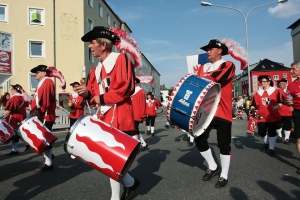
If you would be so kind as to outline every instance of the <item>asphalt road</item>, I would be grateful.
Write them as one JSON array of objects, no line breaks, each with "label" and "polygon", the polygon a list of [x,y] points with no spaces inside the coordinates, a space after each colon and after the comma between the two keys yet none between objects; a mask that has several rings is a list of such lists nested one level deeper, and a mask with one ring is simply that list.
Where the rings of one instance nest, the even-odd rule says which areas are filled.
[{"label": "asphalt road", "polygon": [[[253,136],[245,133],[247,121],[237,120],[233,121],[232,136],[232,160],[230,168],[228,186],[218,189],[214,187],[218,177],[214,177],[211,181],[205,182],[201,180],[207,165],[195,147],[187,147],[186,134],[176,129],[165,129],[165,116],[161,115],[156,120],[156,136],[152,137],[143,134],[144,138],[150,147],[147,151],[139,153],[130,170],[131,175],[141,181],[141,185],[134,193],[134,199],[163,199],[177,200],[188,199],[234,199],[238,200],[247,199],[300,199],[300,175],[295,172],[300,167],[299,156],[296,151],[295,140],[291,139],[291,145],[279,144],[275,148],[276,156],[272,157],[259,151],[263,144],[259,136]],[[66,132],[54,132],[59,139],[54,145],[53,153],[57,156],[54,160],[55,169],[47,172],[37,173],[33,171],[42,161],[43,157],[37,155],[31,150],[24,152],[24,145],[20,144],[20,156],[5,156],[11,149],[11,145],[0,144],[0,199],[96,199],[106,200],[110,199],[110,186],[108,177],[95,170],[83,162],[72,158],[63,152],[63,143]],[[210,144],[219,165],[220,161],[215,131],[212,131],[209,140]],[[145,125],[141,124],[141,130],[145,131]]]}]

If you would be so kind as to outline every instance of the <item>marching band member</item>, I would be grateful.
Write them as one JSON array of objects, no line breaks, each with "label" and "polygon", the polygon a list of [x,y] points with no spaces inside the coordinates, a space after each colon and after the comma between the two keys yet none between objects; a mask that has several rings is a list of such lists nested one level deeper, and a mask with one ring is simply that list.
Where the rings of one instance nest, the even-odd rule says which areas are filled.
[{"label": "marching band member", "polygon": [[202,78],[203,77],[211,80],[220,84],[221,86],[221,96],[219,105],[214,117],[208,127],[203,134],[195,138],[195,142],[197,147],[201,154],[208,164],[208,168],[202,179],[202,180],[207,181],[211,180],[220,170],[220,168],[216,163],[212,155],[212,153],[207,141],[209,136],[210,131],[214,128],[217,130],[217,136],[218,146],[220,150],[220,154],[221,164],[222,170],[219,178],[215,186],[216,188],[225,187],[228,181],[228,173],[230,164],[231,154],[231,145],[230,147],[231,139],[232,115],[232,87],[233,79],[235,75],[235,65],[230,61],[226,61],[222,59],[222,56],[230,53],[227,47],[224,42],[220,42],[217,38],[209,41],[208,45],[202,47],[201,49],[207,52],[207,55],[210,62],[205,64],[200,65],[198,68],[197,75]]},{"label": "marching band member", "polygon": [[[105,122],[112,125],[116,128],[131,136],[135,136],[136,135],[132,103],[130,97],[134,92],[135,83],[134,82],[134,67],[130,59],[130,57],[123,53],[118,53],[112,52],[113,45],[120,49],[120,45],[122,41],[116,31],[118,29],[109,29],[101,26],[97,26],[87,33],[81,38],[83,42],[91,42],[88,46],[94,56],[100,60],[97,66],[91,69],[88,75],[86,86],[84,85],[77,86],[76,89],[79,95],[84,97],[94,103],[100,106],[101,112],[98,113],[98,117]],[[133,178],[127,173],[122,180],[124,184],[124,190],[121,196],[121,199],[129,199],[140,184],[139,180]],[[120,183],[110,178],[110,181],[112,193],[111,199],[120,199]]]},{"label": "marching band member", "polygon": [[[31,100],[30,99],[29,95],[27,94],[19,84],[15,84],[10,86],[12,87],[11,92],[12,96],[11,97],[6,104],[6,109],[3,115],[7,117],[6,118],[8,122],[15,130],[17,133],[17,129],[20,123],[25,119],[26,119],[26,108]],[[15,134],[15,135],[12,140],[12,146],[13,148],[11,152],[5,155],[15,155],[19,154],[18,147],[18,143],[20,138],[26,145],[25,151],[26,151],[31,147],[17,134]],[[23,93],[24,95],[21,94]],[[27,95],[26,97],[24,96]]]},{"label": "marching band member", "polygon": [[[292,106],[288,106],[284,104],[278,108],[278,111],[281,116],[282,120],[283,121],[279,123],[279,127],[276,128],[278,128],[277,131],[278,136],[276,141],[279,143],[282,142],[285,144],[289,145],[290,144],[289,139],[292,126],[292,116],[293,108]],[[279,89],[281,89],[285,95],[286,96],[289,92],[287,89],[287,80],[283,78],[277,82],[279,87]],[[285,137],[283,141],[282,140],[282,126],[284,129],[284,133]]]},{"label": "marching band member", "polygon": [[[147,95],[146,106],[146,112],[147,116],[146,118],[147,134],[150,135],[154,136],[154,131],[155,119],[157,115],[156,109],[157,110],[160,106],[161,108],[161,103],[156,99],[155,99],[153,94],[150,92],[149,91]],[[151,128],[151,132],[150,133],[150,128]],[[150,126],[151,124],[151,127]]]},{"label": "marching band member", "polygon": [[[52,127],[55,121],[56,98],[55,97],[55,87],[54,83],[49,76],[54,77],[60,78],[62,82],[62,88],[65,89],[65,82],[61,74],[56,71],[54,67],[49,67],[45,65],[39,65],[31,69],[31,73],[35,73],[36,80],[39,82],[36,88],[34,98],[31,104],[31,115],[37,116],[40,121],[52,132]],[[44,151],[44,162],[34,171],[38,172],[52,170],[53,168],[52,159],[55,157],[52,153],[52,145],[50,145],[49,148]]]},{"label": "marching band member", "polygon": [[263,148],[260,150],[265,153],[269,149],[269,156],[275,156],[275,152],[274,150],[276,142],[276,130],[278,123],[282,120],[280,115],[277,109],[283,104],[284,96],[283,92],[279,89],[273,87],[274,84],[270,76],[266,75],[262,75],[258,77],[258,81],[263,85],[253,96],[252,101],[250,105],[251,110],[257,110],[258,122],[257,121],[258,134],[262,137],[264,144]]},{"label": "marching band member", "polygon": [[[291,72],[292,76],[296,78],[293,82],[288,85],[288,88],[287,88],[290,94],[287,97],[286,103],[289,105],[292,105],[294,109],[293,112],[294,129],[296,141],[297,141],[296,145],[299,156],[300,154],[300,62],[298,61],[296,61],[291,64]],[[298,168],[297,173],[300,174],[300,169],[299,170]]]},{"label": "marching band member", "polygon": [[146,117],[146,94],[144,90],[139,86],[140,82],[140,79],[136,78],[135,79],[135,91],[133,95],[131,96],[132,104],[132,105],[134,109],[134,118],[136,131],[140,141],[141,141],[141,151],[145,151],[146,150],[148,146],[144,140],[139,130],[139,123],[143,123],[143,121]]},{"label": "marching band member", "polygon": [[84,108],[85,102],[83,97],[79,96],[75,88],[75,87],[80,85],[80,83],[78,82],[74,82],[69,85],[72,86],[74,92],[69,95],[70,100],[68,104],[68,107],[72,109],[74,109],[74,111],[70,112],[69,118],[70,120],[70,129],[72,126],[77,120],[80,117],[84,114]]}]

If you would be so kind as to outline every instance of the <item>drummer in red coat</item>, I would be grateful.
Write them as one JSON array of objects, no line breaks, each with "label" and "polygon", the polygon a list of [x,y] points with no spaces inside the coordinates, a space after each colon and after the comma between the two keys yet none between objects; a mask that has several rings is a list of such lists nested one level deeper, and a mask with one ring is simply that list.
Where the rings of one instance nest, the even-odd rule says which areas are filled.
[{"label": "drummer in red coat", "polygon": [[75,88],[76,86],[80,86],[80,83],[78,82],[74,82],[70,84],[72,87],[74,92],[69,95],[70,100],[68,104],[68,107],[72,109],[69,116],[70,122],[70,129],[72,126],[77,120],[80,117],[84,114],[84,109],[85,101],[83,97],[78,95],[78,94]]},{"label": "drummer in red coat", "polygon": [[[292,126],[292,117],[293,107],[284,104],[278,108],[278,111],[282,119],[277,128],[278,128],[277,131],[278,136],[276,141],[279,143],[282,142],[285,144],[289,145],[290,144],[289,139]],[[283,92],[284,96],[285,94],[285,100],[289,92],[287,89],[287,80],[283,78],[277,82],[279,87]],[[284,129],[284,139],[282,139],[282,126]]]},{"label": "drummer in red coat", "polygon": [[[85,42],[90,42],[89,46],[88,46],[94,57],[98,58],[100,61],[97,66],[91,69],[88,75],[86,86],[83,85],[76,87],[78,94],[89,100],[89,102],[99,105],[100,109],[98,113],[98,118],[129,135],[134,136],[136,135],[132,104],[130,96],[134,93],[135,84],[134,83],[134,67],[130,59],[130,57],[123,53],[118,53],[112,52],[113,46],[121,40],[116,34],[105,27],[99,26],[93,28],[93,30],[84,35],[81,39]],[[133,178],[127,173],[122,180],[124,184],[124,190],[121,196],[121,199],[129,199],[130,197],[140,184],[139,180]],[[110,178],[110,181],[112,193],[111,199],[120,199],[120,183]]]},{"label": "drummer in red coat", "polygon": [[[154,133],[155,119],[157,115],[157,114],[156,110],[162,106],[162,104],[156,99],[155,99],[153,94],[151,93],[153,92],[149,92],[147,93],[146,108],[146,112],[147,116],[146,118],[147,134],[150,135],[154,136]],[[151,128],[150,126],[151,124]]]},{"label": "drummer in red coat", "polygon": [[141,151],[145,151],[146,150],[148,146],[144,140],[139,130],[139,124],[143,122],[146,117],[146,94],[144,90],[139,86],[140,82],[140,79],[136,78],[135,79],[135,91],[133,95],[131,96],[133,108],[134,108],[134,119],[135,123],[136,133],[138,136],[138,138],[141,142]]},{"label": "drummer in red coat", "polygon": [[228,47],[224,44],[218,40],[214,39],[209,41],[208,45],[200,48],[207,52],[207,55],[210,62],[200,66],[197,75],[211,80],[220,84],[221,86],[221,96],[219,105],[214,117],[210,124],[203,134],[195,138],[195,142],[197,147],[201,154],[208,164],[208,168],[202,179],[202,180],[207,181],[211,180],[220,170],[220,168],[216,163],[212,155],[212,153],[207,141],[209,136],[210,131],[214,128],[217,130],[217,136],[218,146],[220,150],[220,157],[222,170],[220,176],[220,177],[215,185],[216,188],[224,187],[228,181],[228,174],[230,163],[231,153],[231,149],[230,142],[231,144],[232,110],[232,85],[236,67],[231,61],[226,61],[222,59],[222,56],[228,54]]},{"label": "drummer in red coat", "polygon": [[[45,65],[39,65],[31,69],[31,73],[35,73],[36,79],[39,82],[37,86],[35,91],[34,98],[31,104],[31,115],[36,116],[42,123],[45,122],[44,125],[52,132],[52,127],[55,121],[56,98],[55,97],[55,86],[53,80],[48,75],[53,72],[47,68],[49,67]],[[52,145],[46,150],[44,152],[44,161],[36,170],[37,172],[44,171],[53,170],[52,157],[53,157],[52,152]]]},{"label": "drummer in red coat", "polygon": [[257,121],[258,134],[262,137],[264,144],[263,148],[260,150],[265,153],[269,149],[269,153],[270,157],[275,155],[275,150],[274,152],[276,141],[276,129],[278,124],[282,119],[278,111],[278,108],[283,105],[285,99],[282,90],[273,87],[274,84],[270,76],[266,75],[262,75],[258,77],[258,81],[263,85],[254,95],[250,104],[250,110],[257,110],[258,122]]},{"label": "drummer in red coat", "polygon": [[[11,93],[12,95],[6,105],[5,111],[3,115],[6,116],[6,119],[9,124],[14,128],[16,132],[19,125],[25,118],[26,120],[26,107],[28,107],[29,103],[29,102],[24,100],[22,93],[24,92],[26,94],[22,87],[18,84],[11,85],[11,88],[12,86]],[[29,149],[30,148],[24,140],[16,133],[12,140],[12,146],[13,148],[11,152],[6,155],[15,155],[19,154],[18,147],[18,143],[20,138],[26,145],[26,147],[25,151]]]}]

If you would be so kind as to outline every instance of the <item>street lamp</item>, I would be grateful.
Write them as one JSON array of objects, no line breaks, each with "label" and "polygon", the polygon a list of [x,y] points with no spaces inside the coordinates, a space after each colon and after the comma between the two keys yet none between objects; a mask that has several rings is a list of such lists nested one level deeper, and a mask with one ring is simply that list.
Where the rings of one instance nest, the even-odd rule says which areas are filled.
[{"label": "street lamp", "polygon": [[[272,2],[258,6],[255,7],[249,10],[247,14],[245,15],[243,12],[236,8],[219,5],[213,4],[209,2],[206,2],[202,1],[201,4],[203,6],[213,6],[230,9],[238,11],[243,17],[244,19],[245,24],[246,42],[246,50],[249,57],[248,42],[248,32],[247,21],[249,13],[254,10],[258,8],[259,8],[270,5],[270,4],[279,3],[284,3],[288,1],[289,0],[278,0],[274,2]],[[251,84],[249,62],[250,59],[248,59],[247,67],[248,73],[248,93],[250,96],[251,92]]]}]

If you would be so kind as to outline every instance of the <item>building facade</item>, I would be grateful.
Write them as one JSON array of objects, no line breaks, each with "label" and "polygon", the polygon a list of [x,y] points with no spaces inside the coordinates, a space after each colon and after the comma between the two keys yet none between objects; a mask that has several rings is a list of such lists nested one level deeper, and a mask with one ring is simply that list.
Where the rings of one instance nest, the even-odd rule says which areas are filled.
[{"label": "building facade", "polygon": [[293,55],[294,61],[300,61],[300,19],[298,19],[298,20],[288,27],[288,29],[291,29],[291,33],[293,48]]},{"label": "building facade", "polygon": [[[88,48],[88,43],[81,42],[81,37],[95,26],[117,27],[124,30],[129,34],[133,31],[119,17],[110,7],[105,0],[86,0],[82,1],[66,0],[40,1],[24,0],[20,1],[10,0],[1,0],[0,5],[0,36],[5,38],[8,34],[10,37],[10,45],[12,57],[12,72],[13,76],[4,84],[2,93],[9,90],[9,85],[19,83],[29,94],[34,92],[37,82],[34,75],[30,73],[30,69],[40,64],[56,67],[64,76],[67,82],[66,92],[72,92],[70,82],[78,81],[82,78],[86,78],[88,72],[92,67],[96,66],[99,60],[93,57]],[[57,93],[62,91],[59,87],[59,80],[55,80]],[[159,79],[158,72],[156,73],[151,71],[154,77]],[[7,47],[1,47],[0,51]],[[159,80],[156,80],[158,84],[159,89]],[[151,87],[156,89],[156,86]]]}]

